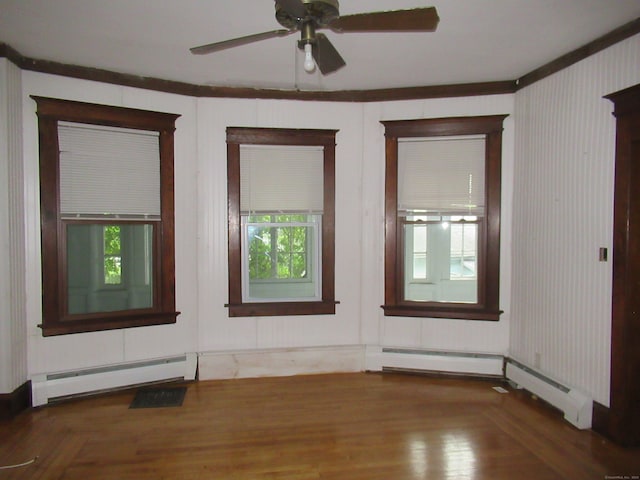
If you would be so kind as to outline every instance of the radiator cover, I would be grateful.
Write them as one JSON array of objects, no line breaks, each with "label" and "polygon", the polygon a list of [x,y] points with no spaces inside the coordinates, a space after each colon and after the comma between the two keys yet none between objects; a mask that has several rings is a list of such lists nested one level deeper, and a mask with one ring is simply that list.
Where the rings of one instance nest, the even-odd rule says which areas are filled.
[{"label": "radiator cover", "polygon": [[365,361],[366,369],[371,371],[392,370],[404,370],[445,373],[503,378],[503,371],[504,357],[498,354],[476,353],[403,348],[368,346],[365,353]]},{"label": "radiator cover", "polygon": [[591,429],[593,404],[592,398],[576,389],[568,387],[513,359],[506,359],[506,378],[520,387],[538,396],[563,412],[565,419],[579,429]]},{"label": "radiator cover", "polygon": [[34,375],[31,380],[33,406],[40,406],[61,398],[84,394],[94,393],[155,382],[174,380],[191,380],[195,379],[197,367],[197,356],[194,352],[183,355],[97,367],[69,371],[49,373]]}]

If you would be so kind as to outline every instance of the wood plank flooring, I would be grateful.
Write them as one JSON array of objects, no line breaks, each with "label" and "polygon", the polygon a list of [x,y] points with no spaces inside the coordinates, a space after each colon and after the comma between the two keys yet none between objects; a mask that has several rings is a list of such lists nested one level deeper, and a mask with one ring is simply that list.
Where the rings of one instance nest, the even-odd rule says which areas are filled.
[{"label": "wood plank flooring", "polygon": [[189,384],[183,407],[139,409],[129,409],[135,390],[70,401],[25,412],[13,420],[0,422],[0,466],[25,462],[37,457],[33,464],[0,471],[0,479],[92,480],[199,479],[343,479],[355,480],[464,479],[574,480],[636,477],[640,476],[640,450],[622,450],[594,432],[576,430],[554,410],[520,392],[497,393],[487,381],[441,379],[397,374],[358,373],[198,382]]}]

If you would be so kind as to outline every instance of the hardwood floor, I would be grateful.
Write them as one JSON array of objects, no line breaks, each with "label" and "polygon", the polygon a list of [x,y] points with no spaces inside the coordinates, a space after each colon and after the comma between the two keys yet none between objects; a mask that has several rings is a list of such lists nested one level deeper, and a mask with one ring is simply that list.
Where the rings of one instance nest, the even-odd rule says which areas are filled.
[{"label": "hardwood floor", "polygon": [[519,392],[497,393],[487,381],[439,379],[411,375],[358,373],[198,382],[189,384],[183,407],[128,409],[136,392],[130,391],[71,401],[25,412],[11,421],[0,421],[0,465],[19,464],[37,457],[35,462],[21,467],[0,470],[0,479],[92,480],[165,479],[391,479],[558,479],[569,480],[622,478],[640,475],[640,449],[623,450],[592,431],[580,431],[563,421],[559,413]]}]

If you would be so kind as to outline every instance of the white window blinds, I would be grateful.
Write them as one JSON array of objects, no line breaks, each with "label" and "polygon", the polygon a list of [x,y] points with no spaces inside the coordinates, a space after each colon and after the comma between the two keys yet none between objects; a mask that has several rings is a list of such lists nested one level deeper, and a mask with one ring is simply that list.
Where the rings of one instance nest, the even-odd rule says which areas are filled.
[{"label": "white window blinds", "polygon": [[485,136],[472,137],[434,137],[426,139],[407,138],[398,140],[398,208],[399,212],[424,211],[438,215],[459,214],[482,216],[484,211],[485,193]]},{"label": "white window blinds", "polygon": [[240,145],[241,212],[245,214],[252,213],[295,213],[300,212],[321,213],[323,209],[323,201],[324,155],[322,147],[288,146]]},{"label": "white window blinds", "polygon": [[60,208],[63,218],[98,218],[109,217],[160,219],[160,174],[159,133],[152,131],[145,131],[68,122],[59,122],[58,129],[60,156]]}]

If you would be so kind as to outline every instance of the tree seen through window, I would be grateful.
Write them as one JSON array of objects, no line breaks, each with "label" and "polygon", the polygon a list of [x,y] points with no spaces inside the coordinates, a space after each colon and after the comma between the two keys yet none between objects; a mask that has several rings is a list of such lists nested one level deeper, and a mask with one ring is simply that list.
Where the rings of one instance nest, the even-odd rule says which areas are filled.
[{"label": "tree seen through window", "polygon": [[261,215],[249,217],[248,233],[249,237],[249,280],[292,279],[303,279],[307,277],[308,271],[308,226],[302,224],[307,222],[307,215]]},{"label": "tree seen through window", "polygon": [[105,225],[103,229],[104,247],[104,283],[110,285],[120,285],[122,282],[122,258],[121,247],[122,243],[121,236],[121,227],[118,225]]}]

